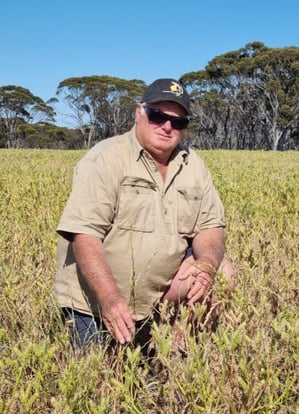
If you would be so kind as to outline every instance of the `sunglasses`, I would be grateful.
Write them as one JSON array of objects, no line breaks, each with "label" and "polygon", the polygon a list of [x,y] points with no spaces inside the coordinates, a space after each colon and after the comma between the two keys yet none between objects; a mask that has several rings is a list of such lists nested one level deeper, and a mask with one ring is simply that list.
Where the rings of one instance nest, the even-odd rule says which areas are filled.
[{"label": "sunglasses", "polygon": [[145,111],[148,117],[149,121],[153,122],[153,123],[161,125],[168,121],[170,121],[172,128],[177,130],[181,130],[186,129],[189,123],[189,118],[185,117],[175,116],[171,116],[157,109],[154,109],[149,107],[145,105],[143,105]]}]

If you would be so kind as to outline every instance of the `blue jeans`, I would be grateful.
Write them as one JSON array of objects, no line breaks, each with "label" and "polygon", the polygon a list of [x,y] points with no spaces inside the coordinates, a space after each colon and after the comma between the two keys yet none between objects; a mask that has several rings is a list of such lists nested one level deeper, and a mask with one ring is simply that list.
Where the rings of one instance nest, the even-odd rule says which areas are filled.
[{"label": "blue jeans", "polygon": [[92,342],[98,344],[102,343],[104,338],[106,334],[106,329],[105,329],[101,319],[88,315],[84,314],[73,309],[62,307],[63,317],[65,322],[69,329],[71,340],[73,346],[83,348]]},{"label": "blue jeans", "polygon": [[[69,329],[72,344],[74,348],[78,348],[85,349],[92,343],[100,345],[107,344],[115,345],[115,342],[107,330],[101,318],[81,313],[71,308],[64,308],[62,310],[64,320]],[[136,333],[134,339],[134,344],[141,346],[143,352],[147,351],[147,346],[151,338],[150,332],[151,326],[152,318],[148,318],[136,322],[135,325]]]}]

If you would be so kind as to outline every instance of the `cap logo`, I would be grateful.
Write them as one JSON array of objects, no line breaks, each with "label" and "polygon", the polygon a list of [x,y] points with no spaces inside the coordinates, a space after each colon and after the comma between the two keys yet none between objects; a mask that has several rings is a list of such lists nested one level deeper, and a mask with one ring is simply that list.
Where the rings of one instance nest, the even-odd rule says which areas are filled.
[{"label": "cap logo", "polygon": [[177,96],[182,96],[183,94],[183,89],[181,85],[180,85],[176,82],[172,81],[170,86],[170,90],[168,91],[164,90],[163,92],[170,92]]}]

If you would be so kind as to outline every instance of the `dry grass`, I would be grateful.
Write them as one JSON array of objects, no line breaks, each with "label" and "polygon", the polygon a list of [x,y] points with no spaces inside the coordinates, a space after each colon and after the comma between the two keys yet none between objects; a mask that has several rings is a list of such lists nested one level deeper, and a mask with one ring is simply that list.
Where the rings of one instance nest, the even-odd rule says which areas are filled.
[{"label": "dry grass", "polygon": [[[183,329],[186,352],[174,351],[174,338],[172,330],[166,322],[153,328],[153,346],[157,354],[149,366],[138,348],[134,349],[130,346],[117,348],[113,353],[93,348],[86,354],[72,352],[52,297],[52,284],[55,271],[56,225],[70,190],[72,169],[82,152],[0,150],[0,201],[1,223],[0,248],[1,291],[0,304],[1,323],[0,328],[1,373],[0,384],[0,413],[52,413],[56,414],[97,413],[242,413],[261,413],[294,414],[299,412],[299,392],[298,259],[299,153],[241,152],[216,151],[200,153],[209,166],[225,206],[228,224],[227,233],[228,253],[235,263],[238,287],[228,298],[220,276],[216,288],[223,311],[217,329],[213,331],[203,325],[197,336],[192,335],[187,312],[182,307],[179,325]],[[200,306],[196,311],[200,320],[204,309]]]}]

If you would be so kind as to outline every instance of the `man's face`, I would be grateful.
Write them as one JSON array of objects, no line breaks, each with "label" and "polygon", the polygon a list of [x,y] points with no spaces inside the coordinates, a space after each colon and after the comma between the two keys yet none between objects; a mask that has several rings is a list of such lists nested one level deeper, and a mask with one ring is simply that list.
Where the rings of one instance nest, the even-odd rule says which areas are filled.
[{"label": "man's face", "polygon": [[183,107],[176,103],[168,101],[164,101],[145,105],[150,109],[148,110],[141,105],[143,104],[138,104],[135,115],[136,123],[136,132],[137,138],[141,146],[147,150],[157,162],[167,162],[171,154],[174,149],[182,139],[185,129],[176,129],[169,120],[162,123],[157,123],[150,120],[151,115],[147,112],[151,109],[156,109],[168,115],[176,117],[187,117],[186,113]]}]

